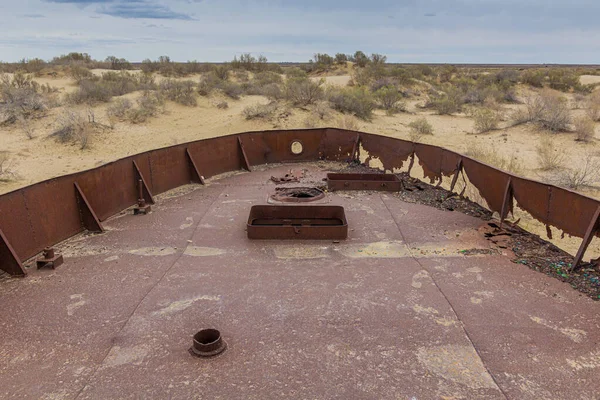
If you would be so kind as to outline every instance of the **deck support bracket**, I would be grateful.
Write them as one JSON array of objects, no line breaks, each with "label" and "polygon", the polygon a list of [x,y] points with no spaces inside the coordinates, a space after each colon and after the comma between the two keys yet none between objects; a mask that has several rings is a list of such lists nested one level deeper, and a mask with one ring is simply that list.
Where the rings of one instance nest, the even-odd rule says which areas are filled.
[{"label": "deck support bracket", "polygon": [[80,215],[81,222],[83,227],[89,231],[94,232],[104,232],[104,229],[99,219],[90,204],[78,183],[74,182],[75,191]]},{"label": "deck support bracket", "polygon": [[243,162],[247,171],[252,172],[252,170],[246,154],[244,146],[242,141],[240,137],[238,136],[237,140],[238,138],[239,147],[241,151]]},{"label": "deck support bracket", "polygon": [[600,222],[600,206],[598,206],[584,236],[583,241],[576,255],[571,269],[572,271],[576,270],[579,266],[588,247],[593,237],[599,228]]},{"label": "deck support bracket", "polygon": [[24,276],[28,274],[23,267],[21,262],[13,248],[4,234],[0,228],[0,269],[14,276]]},{"label": "deck support bracket", "polygon": [[188,148],[186,148],[186,154],[190,164],[192,172],[193,181],[196,181],[203,185],[205,185],[204,177],[201,175],[193,158]]}]

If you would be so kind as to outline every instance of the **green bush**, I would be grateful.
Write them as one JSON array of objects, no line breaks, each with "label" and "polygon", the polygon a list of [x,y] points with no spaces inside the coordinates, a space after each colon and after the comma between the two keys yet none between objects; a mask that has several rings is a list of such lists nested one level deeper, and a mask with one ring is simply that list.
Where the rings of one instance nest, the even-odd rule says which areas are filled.
[{"label": "green bush", "polygon": [[196,91],[196,83],[190,80],[183,81],[179,81],[168,79],[161,82],[160,87],[160,91],[167,99],[186,106],[197,106]]},{"label": "green bush", "polygon": [[474,115],[474,128],[476,133],[484,133],[493,130],[497,129],[500,120],[499,116],[497,112],[489,109],[483,108],[476,111]]},{"label": "green bush", "polygon": [[396,87],[392,86],[384,86],[377,90],[374,94],[377,101],[380,107],[384,109],[390,115],[400,111],[406,111],[406,105],[403,101],[403,96]]},{"label": "green bush", "polygon": [[375,101],[373,96],[370,92],[363,88],[342,88],[340,89],[334,89],[329,93],[328,98],[334,109],[344,113],[352,114],[361,119],[366,120],[370,120],[372,116],[372,112],[375,107]]},{"label": "green bush", "polygon": [[323,80],[317,82],[307,78],[291,78],[286,81],[285,88],[285,96],[287,100],[291,101],[294,105],[305,106],[312,104],[323,98],[323,88],[322,90]]}]

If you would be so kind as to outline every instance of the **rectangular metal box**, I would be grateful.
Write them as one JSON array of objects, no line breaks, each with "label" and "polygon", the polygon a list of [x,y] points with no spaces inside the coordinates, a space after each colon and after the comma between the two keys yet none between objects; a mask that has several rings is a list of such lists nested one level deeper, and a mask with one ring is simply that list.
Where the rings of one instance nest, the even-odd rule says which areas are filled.
[{"label": "rectangular metal box", "polygon": [[394,174],[358,174],[336,173],[329,173],[327,176],[328,189],[331,191],[342,190],[365,190],[388,191],[400,191],[402,188],[402,181]]},{"label": "rectangular metal box", "polygon": [[345,214],[344,208],[340,206],[317,206],[295,205],[291,206],[277,205],[257,205],[252,206],[248,220],[247,227],[248,238],[252,239],[309,240],[342,240],[347,238],[348,232],[348,226]]}]

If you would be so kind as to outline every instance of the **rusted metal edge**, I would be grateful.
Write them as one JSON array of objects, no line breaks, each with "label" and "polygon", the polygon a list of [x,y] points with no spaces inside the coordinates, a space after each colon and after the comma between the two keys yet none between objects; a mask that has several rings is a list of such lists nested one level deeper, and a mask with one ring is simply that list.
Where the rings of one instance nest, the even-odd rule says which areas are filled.
[{"label": "rusted metal edge", "polygon": [[512,208],[513,195],[512,182],[512,177],[509,177],[504,193],[504,197],[501,209],[500,218],[500,228],[502,228],[503,223],[509,212]]},{"label": "rusted metal edge", "polygon": [[155,203],[151,192],[144,177],[141,172],[135,160],[133,160],[132,159],[134,168],[138,177],[135,182],[136,186],[138,182],[138,179],[141,179],[143,184],[144,200],[149,203],[153,204]]},{"label": "rusted metal edge", "polygon": [[360,144],[360,134],[357,133],[356,138],[354,142],[353,148],[351,156],[351,161],[354,161],[358,159],[358,152]]},{"label": "rusted metal edge", "polygon": [[14,276],[24,276],[28,274],[23,267],[21,262],[19,258],[11,245],[1,229],[0,230],[0,269]]},{"label": "rusted metal edge", "polygon": [[77,182],[74,182],[74,186],[75,188],[82,226],[89,231],[94,232],[104,232],[104,229],[97,215],[91,206],[85,195]]},{"label": "rusted metal edge", "polygon": [[458,161],[454,176],[453,177],[450,188],[450,191],[453,192],[456,184],[460,175],[462,171],[463,166],[462,165],[462,156]]},{"label": "rusted metal edge", "polygon": [[586,233],[575,257],[571,270],[576,270],[579,266],[592,239],[595,233],[598,231],[600,223],[600,205],[599,205],[587,229]]},{"label": "rusted metal edge", "polygon": [[238,141],[242,156],[245,167],[247,171],[251,172],[252,170],[245,151],[243,143],[241,137],[238,136]]},{"label": "rusted metal edge", "polygon": [[186,154],[190,163],[192,172],[192,176],[195,176],[199,182],[203,185],[205,185],[204,177],[200,174],[199,170],[189,150],[189,148],[186,148]]}]

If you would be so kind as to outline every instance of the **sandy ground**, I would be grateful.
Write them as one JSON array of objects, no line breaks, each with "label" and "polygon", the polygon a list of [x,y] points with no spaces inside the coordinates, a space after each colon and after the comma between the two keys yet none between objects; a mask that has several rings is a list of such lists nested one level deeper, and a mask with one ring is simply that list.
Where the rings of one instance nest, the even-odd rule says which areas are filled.
[{"label": "sandy ground", "polygon": [[[95,167],[120,158],[152,149],[190,141],[233,133],[256,130],[325,126],[343,126],[341,114],[334,112],[328,117],[322,120],[312,115],[310,111],[285,107],[271,120],[246,120],[242,114],[244,108],[258,103],[265,104],[269,101],[261,96],[245,96],[238,100],[227,99],[221,95],[216,94],[209,97],[198,97],[198,107],[187,107],[172,103],[167,104],[165,113],[142,124],[137,125],[126,122],[119,122],[111,129],[100,131],[91,138],[89,148],[81,151],[78,145],[59,143],[49,135],[55,128],[56,117],[65,111],[63,106],[49,110],[46,117],[33,122],[36,136],[30,141],[18,126],[0,127],[0,151],[8,151],[10,155],[8,166],[12,173],[9,179],[0,180],[0,194],[50,178]],[[539,170],[536,149],[539,139],[549,134],[526,125],[500,129],[486,134],[473,135],[473,120],[465,115],[441,116],[420,108],[423,98],[408,101],[408,112],[389,116],[378,110],[371,122],[354,119],[355,129],[405,139],[410,137],[409,123],[424,116],[434,128],[434,135],[423,137],[420,141],[465,153],[471,145],[492,148],[503,157],[516,159],[522,166],[524,176],[540,180],[552,179],[552,174],[543,173]],[[574,134],[568,133],[551,135],[557,147],[564,153],[570,164],[576,166],[582,164],[585,154],[600,155],[600,148],[598,141],[600,129],[597,123],[595,140],[585,145],[574,140]],[[65,93],[75,89],[74,83],[67,78],[44,77],[37,80],[41,83],[47,83]],[[108,125],[105,104],[94,108],[95,121]],[[346,75],[326,77],[326,85],[346,85],[350,77]],[[600,198],[600,192],[595,188],[587,188],[583,193]],[[230,108],[218,109],[215,104],[225,99]],[[506,115],[510,115],[511,110],[522,106],[506,106]],[[584,114],[583,110],[573,109],[574,116]],[[568,251],[573,251],[577,241],[569,245]],[[78,112],[86,113],[86,107],[77,107]],[[133,99],[140,94],[133,93],[125,96]]]},{"label": "sandy ground", "polygon": [[594,75],[583,75],[579,77],[582,84],[591,84],[600,83],[600,76]]}]

